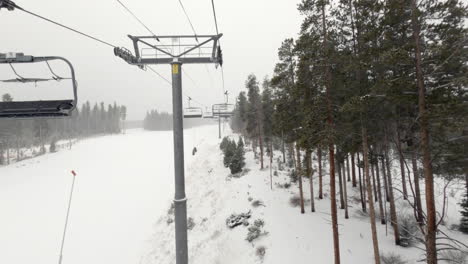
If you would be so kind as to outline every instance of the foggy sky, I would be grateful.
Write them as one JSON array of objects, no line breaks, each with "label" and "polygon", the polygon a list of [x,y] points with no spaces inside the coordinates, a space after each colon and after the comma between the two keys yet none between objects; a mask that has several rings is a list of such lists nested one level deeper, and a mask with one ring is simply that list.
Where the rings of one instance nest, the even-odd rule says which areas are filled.
[{"label": "foggy sky", "polygon": [[[171,112],[171,88],[167,83],[150,71],[145,72],[114,56],[112,48],[96,42],[17,10],[12,12],[1,10],[0,15],[0,52],[22,52],[34,56],[51,55],[64,56],[74,64],[79,85],[79,105],[88,100],[95,102],[102,101],[127,105],[129,120],[142,119],[148,109],[157,109]],[[220,32],[224,34],[221,40],[224,58],[225,87],[230,93],[230,103],[243,87],[248,74],[255,73],[261,81],[265,75],[271,76],[274,65],[277,61],[277,49],[285,38],[296,37],[302,19],[297,10],[298,0],[215,0]],[[149,33],[114,0],[85,1],[57,0],[16,0],[15,3],[24,8],[99,38],[117,46],[122,46],[132,50],[132,44],[127,35],[148,35]],[[157,35],[192,34],[190,27],[177,0],[121,0]],[[206,106],[223,101],[221,74],[213,65],[183,65],[184,70],[194,81],[187,76],[183,75],[183,92]],[[210,0],[182,0],[198,34],[215,34],[215,29]],[[44,85],[30,85],[30,89],[17,92],[38,93],[44,99],[56,96],[52,89],[41,89]],[[170,65],[158,65],[153,68],[170,80]],[[0,77],[5,78],[13,76],[9,67],[2,65],[0,69]],[[62,64],[54,64],[54,70],[67,75]],[[16,86],[8,86],[8,91],[15,97]],[[0,93],[4,93],[7,86],[0,84]],[[68,88],[65,82],[59,86]],[[44,70],[44,77],[50,77]]]}]

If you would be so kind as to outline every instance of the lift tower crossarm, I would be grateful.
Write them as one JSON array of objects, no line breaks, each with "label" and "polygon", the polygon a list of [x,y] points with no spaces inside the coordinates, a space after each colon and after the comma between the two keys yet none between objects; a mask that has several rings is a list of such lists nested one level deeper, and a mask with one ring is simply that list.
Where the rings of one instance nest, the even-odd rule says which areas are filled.
[{"label": "lift tower crossarm", "polygon": [[[212,63],[222,65],[222,54],[218,41],[224,34],[220,34],[216,35],[176,35],[154,36],[137,36],[127,35],[132,40],[135,52],[133,56],[131,52],[124,48],[114,48],[114,54],[124,60],[129,64],[138,66],[150,64],[170,64],[175,60],[183,64],[193,64]],[[183,45],[188,48],[181,53],[175,54],[173,53],[162,48],[167,45],[155,45],[151,44],[146,40],[153,39],[187,39],[194,38],[196,37],[201,39],[205,38],[205,40],[193,45]],[[140,43],[161,53],[164,57],[147,58],[142,56],[140,50]],[[193,51],[201,48],[212,42],[213,42],[210,56],[205,56],[199,54],[191,55]]]}]

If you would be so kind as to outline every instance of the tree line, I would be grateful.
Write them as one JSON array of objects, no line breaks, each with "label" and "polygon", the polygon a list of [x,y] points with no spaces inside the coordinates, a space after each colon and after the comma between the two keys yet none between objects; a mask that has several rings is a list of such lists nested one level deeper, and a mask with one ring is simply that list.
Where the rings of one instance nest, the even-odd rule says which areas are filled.
[{"label": "tree line", "polygon": [[[349,218],[348,210],[347,185],[359,190],[362,211],[369,214],[370,218],[375,263],[381,263],[376,223],[377,219],[384,225],[387,221],[392,226],[396,245],[405,245],[395,203],[396,197],[401,197],[413,208],[414,216],[425,247],[424,260],[429,264],[436,264],[440,258],[438,252],[447,247],[442,243],[444,234],[439,228],[446,212],[445,205],[436,209],[434,186],[436,178],[443,179],[446,184],[456,178],[465,181],[468,196],[468,98],[467,29],[465,25],[468,7],[460,1],[416,0],[405,1],[399,0],[374,1],[366,0],[341,0],[332,5],[327,0],[302,0],[297,9],[304,18],[298,39],[285,39],[278,51],[278,60],[272,78],[267,77],[260,83],[255,75],[249,75],[245,84],[247,91],[239,94],[231,124],[234,131],[241,133],[251,142],[255,154],[259,148],[260,167],[264,168],[264,148],[269,154],[271,163],[273,146],[277,141],[286,163],[286,149],[290,153],[298,176],[301,212],[305,212],[303,197],[303,176],[312,179],[314,173],[312,163],[317,163],[319,184],[318,199],[324,198],[322,164],[328,159],[332,226],[335,263],[340,263],[339,229],[337,212],[338,207],[345,211],[345,218]],[[465,207],[460,229],[468,230],[468,199],[461,204]],[[399,177],[397,185],[391,168],[394,160],[399,164]],[[390,219],[384,217],[387,203],[390,207]],[[310,180],[310,193],[314,197],[313,184]],[[314,198],[310,210],[314,212]]]},{"label": "tree line", "polygon": [[148,112],[147,111],[145,118],[143,122],[143,127],[145,130],[156,131],[163,131],[172,130],[173,125],[172,120],[173,119],[172,114],[170,114],[166,112],[159,112],[156,110],[152,110]]},{"label": "tree line", "polygon": [[[126,116],[127,110],[125,106],[121,106],[116,104],[108,104],[106,108],[104,101],[91,107],[91,103],[88,101],[83,104],[81,108],[74,110],[70,118],[54,119],[39,118],[33,119],[0,119],[0,164],[2,165],[10,163],[13,151],[17,161],[24,158],[24,150],[30,148],[39,147],[39,152],[35,154],[42,154],[46,152],[45,144],[50,144],[51,148],[55,148],[55,143],[60,140],[88,137],[97,135],[121,133],[122,129],[122,122],[126,120]],[[3,101],[14,101],[10,94],[5,94],[1,97]]]}]

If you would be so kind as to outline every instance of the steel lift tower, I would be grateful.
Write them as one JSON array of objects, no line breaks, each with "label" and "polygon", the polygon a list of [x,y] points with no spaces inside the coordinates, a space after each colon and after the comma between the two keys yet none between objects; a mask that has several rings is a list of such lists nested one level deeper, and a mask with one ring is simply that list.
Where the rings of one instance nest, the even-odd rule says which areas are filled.
[{"label": "steel lift tower", "polygon": [[[175,188],[174,206],[175,204],[175,229],[176,251],[176,264],[188,264],[187,229],[187,200],[185,192],[184,157],[183,122],[182,87],[182,64],[209,64],[222,65],[223,62],[221,49],[219,45],[219,39],[222,37],[222,33],[217,35],[186,35],[164,36],[127,36],[132,40],[135,52],[135,55],[125,48],[114,48],[114,54],[124,60],[128,63],[144,69],[146,65],[167,64],[171,64],[172,80],[173,122],[174,154]],[[164,41],[168,41],[172,44],[164,44]]]}]

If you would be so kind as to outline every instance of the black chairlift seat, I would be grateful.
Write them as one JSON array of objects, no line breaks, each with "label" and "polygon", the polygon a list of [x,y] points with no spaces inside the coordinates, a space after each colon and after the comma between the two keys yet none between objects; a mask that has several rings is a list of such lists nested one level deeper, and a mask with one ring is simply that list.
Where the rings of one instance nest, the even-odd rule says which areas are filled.
[{"label": "black chairlift seat", "polygon": [[71,79],[73,87],[73,99],[57,100],[20,101],[8,101],[0,102],[0,118],[25,118],[44,117],[48,118],[57,117],[69,117],[77,105],[77,83],[75,77],[74,69],[71,63],[63,57],[40,57],[26,56],[21,53],[0,54],[0,64],[11,64],[46,62],[53,60],[62,60],[70,67],[71,73],[71,78],[63,78],[55,74],[49,66],[49,68],[54,76],[50,79],[24,78],[16,73],[12,65],[11,67],[18,77],[17,79],[3,80],[3,82],[12,82],[25,83],[49,81],[59,81],[65,79]]},{"label": "black chairlift seat", "polygon": [[65,117],[69,116],[74,107],[74,100],[49,100],[47,101],[27,101],[5,102],[0,102],[0,118],[4,117],[17,118],[40,117]]}]

